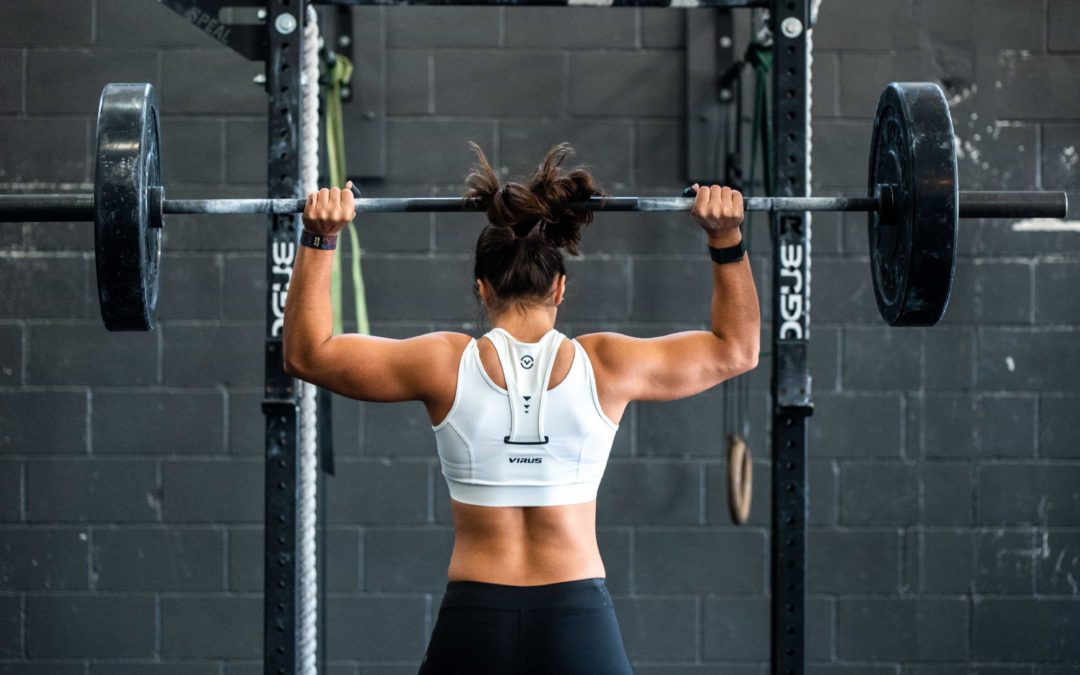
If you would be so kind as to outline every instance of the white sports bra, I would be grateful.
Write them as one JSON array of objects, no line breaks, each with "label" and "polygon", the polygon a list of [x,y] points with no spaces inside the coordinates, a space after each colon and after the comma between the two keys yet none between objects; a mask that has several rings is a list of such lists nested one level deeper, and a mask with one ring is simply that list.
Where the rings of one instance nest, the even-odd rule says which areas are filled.
[{"label": "white sports bra", "polygon": [[495,346],[506,382],[506,390],[494,383],[483,368],[476,339],[471,340],[460,359],[455,397],[450,412],[434,429],[443,474],[453,499],[463,503],[486,506],[548,506],[588,502],[595,499],[618,425],[609,420],[600,408],[591,363],[583,347],[573,339],[574,357],[566,378],[549,391],[548,384],[555,357],[565,336],[553,328],[537,343],[520,342],[503,329],[496,328],[485,334]]}]

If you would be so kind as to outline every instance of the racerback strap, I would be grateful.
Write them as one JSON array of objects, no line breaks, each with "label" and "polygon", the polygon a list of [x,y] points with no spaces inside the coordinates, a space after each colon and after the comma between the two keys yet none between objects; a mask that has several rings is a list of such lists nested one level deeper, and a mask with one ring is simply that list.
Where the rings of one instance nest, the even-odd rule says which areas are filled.
[{"label": "racerback strap", "polygon": [[552,328],[538,343],[522,343],[501,328],[494,328],[486,334],[496,348],[505,379],[511,414],[511,432],[503,439],[506,444],[539,445],[548,443],[548,437],[544,435],[544,402],[553,365],[564,335]]}]

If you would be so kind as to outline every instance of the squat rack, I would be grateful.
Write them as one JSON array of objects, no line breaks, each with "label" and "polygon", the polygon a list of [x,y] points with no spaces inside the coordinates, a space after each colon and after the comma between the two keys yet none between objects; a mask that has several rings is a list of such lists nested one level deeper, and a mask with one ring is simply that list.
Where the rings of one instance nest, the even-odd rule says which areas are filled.
[{"label": "squat rack", "polygon": [[[551,6],[711,8],[768,8],[773,31],[772,127],[776,141],[773,152],[775,194],[780,197],[804,197],[809,193],[808,108],[809,84],[807,28],[811,26],[811,0],[158,0],[203,31],[249,59],[265,61],[265,83],[268,94],[268,198],[299,200],[302,116],[301,81],[302,27],[308,5]],[[775,675],[802,675],[805,669],[805,550],[807,511],[806,468],[809,417],[813,410],[808,362],[810,218],[808,212],[769,212],[772,247],[772,453],[770,581],[771,603],[771,672]],[[268,215],[264,411],[265,425],[264,673],[286,675],[297,671],[299,613],[301,608],[297,574],[299,521],[297,507],[300,442],[298,389],[295,380],[284,372],[280,319],[296,253],[298,216],[291,214]],[[220,18],[225,7],[248,7],[259,10],[260,23],[231,23]]]}]

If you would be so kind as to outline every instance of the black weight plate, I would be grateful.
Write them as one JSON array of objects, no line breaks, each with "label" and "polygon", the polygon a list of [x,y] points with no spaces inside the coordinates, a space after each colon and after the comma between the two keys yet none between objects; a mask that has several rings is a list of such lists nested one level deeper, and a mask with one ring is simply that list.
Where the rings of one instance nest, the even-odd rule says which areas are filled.
[{"label": "black weight plate", "polygon": [[887,86],[880,98],[874,124],[869,165],[869,189],[872,197],[880,185],[893,185],[894,208],[869,214],[869,246],[875,294],[880,313],[887,323],[894,326],[929,326],[938,322],[947,307],[954,279],[958,215],[957,170],[952,120],[942,89],[931,83],[894,83]]},{"label": "black weight plate", "polygon": [[150,84],[112,84],[106,85],[101,95],[97,124],[97,147],[95,177],[95,245],[99,303],[106,328],[111,331],[148,331],[154,328],[159,285],[161,229],[150,226],[149,186],[161,185],[158,107],[155,92]]}]

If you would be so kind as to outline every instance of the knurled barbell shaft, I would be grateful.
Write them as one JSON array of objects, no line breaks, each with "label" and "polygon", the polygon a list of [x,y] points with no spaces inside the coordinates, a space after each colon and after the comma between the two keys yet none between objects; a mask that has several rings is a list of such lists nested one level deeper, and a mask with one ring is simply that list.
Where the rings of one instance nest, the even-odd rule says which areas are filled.
[{"label": "knurled barbell shaft", "polygon": [[[166,199],[163,206],[165,214],[262,213],[275,213],[286,214],[303,212],[305,200],[284,199],[186,200]],[[416,198],[360,198],[355,200],[357,213],[429,212],[456,212],[481,210],[475,202],[455,197],[420,197]],[[744,208],[748,211],[871,211],[877,208],[878,200],[870,198],[776,198],[757,197],[744,200]],[[575,205],[579,209],[597,211],[622,212],[689,211],[695,201],[691,198],[675,197],[626,197],[595,197]]]},{"label": "knurled barbell shaft", "polygon": [[[95,219],[93,194],[29,194],[25,195],[0,195],[0,221],[24,222],[75,221]],[[164,214],[196,214],[211,215],[271,213],[290,214],[303,212],[306,200],[294,199],[165,199],[162,206]],[[871,211],[878,209],[878,200],[866,197],[849,198],[835,197],[825,198],[749,197],[744,202],[744,208],[748,211]],[[479,210],[477,203],[454,197],[421,197],[417,198],[360,198],[355,201],[358,213],[425,212],[458,212]],[[591,199],[578,206],[596,211],[646,212],[653,211],[688,211],[695,201],[691,198],[675,197],[607,197]]]},{"label": "knurled barbell shaft", "polygon": [[[959,191],[959,215],[964,218],[1025,217],[1064,218],[1067,212],[1067,196],[1065,192],[1040,191]],[[94,220],[94,197],[88,194],[46,194],[0,195],[0,222],[61,222]],[[306,201],[298,199],[164,199],[163,210],[165,214],[204,214],[209,215],[269,213],[288,214],[302,212]],[[745,211],[841,211],[870,212],[879,209],[879,200],[868,197],[749,197],[744,200]],[[358,198],[356,204],[358,213],[421,212],[455,212],[480,210],[475,203],[455,197],[421,197],[417,198]],[[597,211],[637,212],[688,211],[693,204],[693,198],[675,197],[626,197],[595,197],[576,205],[580,208]]]},{"label": "knurled barbell shaft", "polygon": [[[968,192],[960,191],[959,196],[959,215],[966,218],[993,217],[1035,217],[1064,218],[1067,210],[1067,197],[1065,192]],[[778,211],[870,212],[879,209],[879,200],[868,197],[749,197],[744,200],[745,211],[763,212]],[[305,200],[165,200],[163,207],[166,214],[275,213],[285,214],[303,212]],[[475,203],[452,197],[423,198],[358,198],[356,204],[358,213],[424,212],[455,212],[480,210]],[[594,211],[631,212],[689,211],[694,202],[693,197],[593,197],[577,207]]]}]

